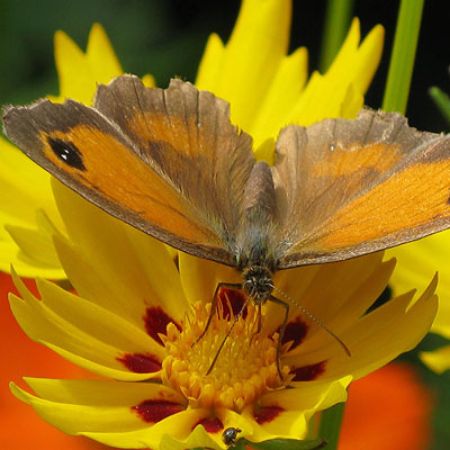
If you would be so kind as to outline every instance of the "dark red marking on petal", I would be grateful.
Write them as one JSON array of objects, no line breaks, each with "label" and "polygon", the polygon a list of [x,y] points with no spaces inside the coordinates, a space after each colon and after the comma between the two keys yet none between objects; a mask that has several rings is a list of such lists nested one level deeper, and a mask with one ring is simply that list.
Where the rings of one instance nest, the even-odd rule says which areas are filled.
[{"label": "dark red marking on petal", "polygon": [[[234,316],[238,315],[241,311],[247,299],[245,295],[242,291],[237,289],[221,288],[218,294],[218,301],[222,304],[223,310],[223,315],[224,319],[229,320],[231,316],[229,306],[230,304]],[[246,307],[242,313],[242,318],[245,319],[247,315],[247,309]]]},{"label": "dark red marking on petal", "polygon": [[[282,342],[283,344],[292,341],[292,346],[291,344],[290,350],[296,347],[301,343],[302,343],[308,332],[309,327],[308,327],[307,323],[302,320],[300,316],[287,323],[286,327]],[[280,331],[278,328],[278,332]]]},{"label": "dark red marking on petal", "polygon": [[180,412],[184,410],[184,406],[174,402],[163,400],[145,400],[139,404],[131,407],[132,411],[136,412],[143,421],[147,423],[156,423],[162,420],[167,417]]},{"label": "dark red marking on petal", "polygon": [[267,423],[272,421],[284,411],[282,407],[274,405],[272,406],[261,406],[254,408],[253,415],[257,423],[261,425],[262,424]]},{"label": "dark red marking on petal", "polygon": [[158,334],[166,334],[167,326],[169,323],[173,323],[181,332],[181,326],[165,312],[162,308],[158,306],[159,307],[148,307],[143,318],[147,334],[160,344],[162,344],[162,341]]},{"label": "dark red marking on petal", "polygon": [[311,381],[316,379],[325,372],[326,365],[326,361],[321,361],[321,362],[314,364],[293,369],[291,371],[294,375],[293,381]]},{"label": "dark red marking on petal", "polygon": [[208,433],[217,433],[222,431],[224,427],[224,426],[222,422],[219,418],[215,417],[211,417],[209,418],[205,418],[196,423],[193,429],[198,425],[202,425]]},{"label": "dark red marking on petal", "polygon": [[132,372],[139,373],[147,373],[156,372],[161,370],[161,362],[154,356],[150,354],[132,353],[127,353],[117,358],[118,361],[125,365],[126,368]]}]

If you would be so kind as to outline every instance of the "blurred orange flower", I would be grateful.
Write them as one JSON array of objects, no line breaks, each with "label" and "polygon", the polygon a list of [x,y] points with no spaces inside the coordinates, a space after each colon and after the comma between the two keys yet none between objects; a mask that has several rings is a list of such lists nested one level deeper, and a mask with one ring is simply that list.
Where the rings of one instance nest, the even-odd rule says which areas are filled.
[{"label": "blurred orange flower", "polygon": [[378,370],[352,384],[349,391],[349,398],[347,402],[339,446],[339,450],[428,450],[431,439],[431,415],[433,403],[431,394],[422,383],[412,367],[405,363],[394,363]]},{"label": "blurred orange flower", "polygon": [[[11,450],[21,450],[35,448],[45,448],[45,450],[97,450],[106,449],[107,447],[84,438],[68,436],[45,422],[31,409],[26,405],[18,401],[8,389],[8,385],[12,379],[19,380],[25,372],[32,373],[38,377],[85,378],[87,373],[80,368],[66,361],[47,348],[32,341],[25,335],[16,322],[11,313],[7,299],[8,292],[16,292],[10,276],[0,272],[0,327],[2,334],[2,342],[0,366],[0,419],[3,431],[0,435],[0,449]],[[33,283],[27,282],[28,287],[32,289]]]}]

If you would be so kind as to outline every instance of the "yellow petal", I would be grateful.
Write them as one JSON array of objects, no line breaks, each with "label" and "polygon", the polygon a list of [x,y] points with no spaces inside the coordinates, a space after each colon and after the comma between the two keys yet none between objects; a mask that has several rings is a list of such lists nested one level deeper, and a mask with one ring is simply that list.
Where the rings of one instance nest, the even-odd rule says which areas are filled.
[{"label": "yellow petal", "polygon": [[325,118],[338,117],[344,117],[349,118],[354,117],[363,105],[363,96],[378,66],[381,56],[384,32],[382,26],[376,26],[359,46],[360,36],[359,21],[355,18],[346,39],[329,70],[323,76],[315,71],[297,104],[292,110],[288,123],[297,123],[303,125],[309,125]]},{"label": "yellow petal", "polygon": [[138,353],[150,352],[162,357],[161,348],[146,334],[143,326],[139,327],[106,309],[66,291],[53,283],[38,279],[38,287],[42,302],[46,308],[46,315],[52,313],[50,320],[58,319],[72,323],[81,331],[95,339],[101,341],[127,352]]},{"label": "yellow petal", "polygon": [[27,289],[18,277],[13,273],[13,278],[22,298],[10,294],[10,303],[12,311],[19,324],[31,339],[40,342],[56,351],[67,359],[97,373],[107,376],[113,376],[118,379],[146,379],[154,375],[155,369],[150,373],[132,373],[119,359],[125,354],[151,354],[153,359],[157,361],[162,359],[162,349],[142,331],[121,318],[48,282],[40,282],[39,287],[42,298],[39,302]]},{"label": "yellow petal", "polygon": [[96,88],[98,83],[107,83],[113,78],[121,74],[122,70],[108,38],[103,28],[99,24],[95,24],[91,30],[88,41],[87,52],[83,53],[70,37],[62,31],[58,31],[55,35],[55,59],[60,85],[60,99],[71,98],[86,104],[91,104]]},{"label": "yellow petal", "polygon": [[[339,334],[349,323],[353,323],[376,299],[386,286],[393,264],[381,266],[382,252],[341,262],[280,271],[275,278],[275,295],[288,301],[290,305],[290,318],[294,317],[301,313],[302,308],[306,310],[320,321]],[[269,302],[267,306],[267,316],[271,319],[266,321],[265,326],[272,332],[276,330],[283,319],[283,311],[280,307]],[[314,343],[315,339],[311,340],[314,333],[319,332],[318,339],[325,336],[318,326],[314,322],[307,320],[308,324],[312,328],[308,333],[309,339],[296,350],[301,351]],[[329,345],[333,338],[329,337]]]},{"label": "yellow petal", "polygon": [[156,82],[154,76],[150,74],[145,74],[142,78],[142,80],[143,84],[147,87],[154,87],[156,86]]},{"label": "yellow petal", "polygon": [[287,0],[243,0],[238,20],[228,43],[224,51],[220,51],[221,46],[216,36],[209,40],[205,60],[201,62],[197,83],[199,88],[211,91],[230,102],[232,120],[244,129],[249,130],[255,114],[273,79],[278,70],[278,66],[287,51],[291,16],[291,2]]},{"label": "yellow petal", "polygon": [[243,416],[253,421],[254,433],[249,439],[257,442],[278,437],[283,438],[304,439],[308,430],[308,422],[311,416],[318,411],[329,408],[335,404],[345,401],[347,397],[346,389],[351,380],[351,377],[345,377],[329,383],[319,382],[313,382],[301,383],[295,388],[266,394],[259,401],[257,408],[271,407],[274,406],[279,407],[283,410],[273,419],[260,425],[254,418],[252,407],[243,412]]},{"label": "yellow petal", "polygon": [[307,50],[304,48],[299,48],[293,54],[286,57],[282,60],[269,88],[267,90],[265,97],[261,98],[259,109],[254,115],[254,120],[250,128],[254,143],[255,152],[258,158],[267,161],[271,161],[271,153],[273,150],[273,139],[285,125],[289,123],[289,118],[291,110],[294,106],[296,101],[300,95],[306,81],[307,73]]},{"label": "yellow petal", "polygon": [[161,385],[149,383],[131,383],[102,380],[61,380],[55,379],[33,378],[26,377],[24,380],[37,395],[47,400],[62,403],[85,405],[113,406],[126,405],[132,406],[138,404],[143,400],[164,398],[165,400],[182,404],[186,401],[176,391]]},{"label": "yellow petal", "polygon": [[[252,135],[257,158],[272,163],[274,142],[281,128],[289,124],[308,125],[328,117],[353,118],[363,105],[364,95],[380,61],[384,32],[381,26],[374,27],[364,41],[360,44],[359,20],[355,19],[340,51],[327,73],[323,75],[315,72],[304,90],[307,71],[307,54],[305,49],[299,49],[290,56],[286,56],[287,40],[291,10],[288,4],[284,2],[274,11],[275,2],[248,0],[243,2],[237,25],[229,42],[225,47],[216,35],[210,35],[200,67],[196,83],[199,88],[209,90],[231,102],[231,120]],[[276,36],[271,38],[271,42],[266,42],[271,33],[277,32]]]},{"label": "yellow petal", "polygon": [[438,314],[433,324],[432,331],[437,333],[447,338],[450,338],[450,267],[448,263],[448,255],[450,247],[450,231],[446,231],[428,237],[424,239],[394,248],[388,251],[386,255],[395,256],[398,260],[398,268],[394,273],[390,283],[394,294],[404,291],[409,286],[415,286],[419,289],[423,289],[436,271],[439,271],[439,283],[437,291],[440,301]]},{"label": "yellow petal", "polygon": [[448,345],[440,348],[431,352],[422,352],[420,355],[421,360],[429,367],[436,372],[440,374],[450,369],[450,345]]},{"label": "yellow petal", "polygon": [[81,432],[79,434],[89,437],[107,445],[123,448],[158,448],[162,439],[169,435],[173,438],[178,439],[185,439],[190,433],[193,427],[199,420],[205,416],[206,412],[200,409],[189,409],[170,416],[155,424],[139,430],[127,432]]},{"label": "yellow petal", "polygon": [[89,34],[86,54],[86,58],[90,68],[91,68],[93,79],[99,84],[104,84],[109,83],[109,81],[123,73],[122,68],[109,39],[103,27],[98,23],[94,23]]},{"label": "yellow petal", "polygon": [[[23,276],[42,276],[57,279],[65,277],[52,247],[46,247],[49,241],[48,228],[41,216],[44,215],[50,217],[45,222],[50,221],[62,229],[62,222],[51,194],[50,179],[49,174],[35,164],[16,148],[0,137],[0,190],[2,194],[2,210],[0,214],[0,270],[8,271],[12,263],[16,266],[16,270]],[[26,244],[22,248],[19,244]]]},{"label": "yellow petal", "polygon": [[[384,365],[402,353],[416,346],[429,330],[437,310],[437,297],[434,293],[437,285],[437,277],[435,277],[420,298],[413,301],[414,291],[402,295],[391,300],[385,304],[364,316],[346,330],[338,335],[347,344],[351,353],[350,357],[342,351],[334,351],[333,357],[330,357],[329,348],[317,346],[308,350],[306,341],[304,348],[305,353],[300,358],[300,352],[291,361],[306,366],[321,361],[325,361],[325,371],[321,378],[336,377],[351,373],[356,379]],[[289,356],[285,361],[290,362]]]},{"label": "yellow petal", "polygon": [[378,68],[382,56],[384,37],[384,28],[380,25],[376,25],[369,33],[359,47],[357,51],[357,56],[356,61],[351,61],[356,65],[352,67],[353,81],[357,89],[363,94],[366,92]]},{"label": "yellow petal", "polygon": [[[350,30],[339,52],[326,74],[327,77],[337,79],[347,83],[351,80],[357,89],[362,93],[366,91],[372,79],[379,64],[382,52],[382,47],[384,36],[384,28],[380,25],[375,26],[360,45],[360,27],[359,20],[355,18],[352,23]],[[349,68],[351,68],[351,72],[349,74]]]},{"label": "yellow petal", "polygon": [[66,98],[72,98],[90,105],[95,89],[95,80],[92,79],[89,66],[85,55],[72,39],[68,35],[62,31],[57,31],[54,36],[55,58],[56,67],[58,75],[60,96],[62,101]]},{"label": "yellow petal", "polygon": [[26,228],[10,226],[6,225],[6,229],[12,238],[20,248],[23,253],[25,259],[30,261],[34,259],[37,264],[50,268],[57,269],[59,266],[59,260],[53,247],[51,237],[48,233]]},{"label": "yellow petal", "polygon": [[30,259],[24,254],[22,252],[19,246],[11,240],[7,241],[0,240],[0,271],[9,273],[11,269],[11,266],[15,267],[17,273],[26,278],[32,278],[38,275],[41,277],[54,280],[65,279],[66,275],[64,271],[60,266],[56,267],[51,267],[46,265],[42,265],[36,258]]},{"label": "yellow petal", "polygon": [[[194,448],[223,449],[230,448],[224,445],[222,438],[222,429],[216,433],[208,433],[202,425],[197,425],[186,439],[179,439],[175,438],[169,434],[163,437],[161,441],[160,450],[182,450]],[[252,424],[240,414],[228,410],[226,411],[218,411],[217,414],[224,425],[224,429],[231,427],[239,428],[241,431],[239,434],[239,438],[251,435]]]},{"label": "yellow petal", "polygon": [[179,263],[180,277],[184,292],[186,297],[191,304],[199,301],[206,302],[212,301],[214,293],[219,283],[236,283],[240,285],[242,282],[242,277],[235,269],[200,258],[199,258],[180,252],[179,255]]},{"label": "yellow petal", "polygon": [[217,34],[213,33],[209,37],[201,60],[199,66],[196,82],[197,88],[212,91],[216,87],[218,78],[221,76],[220,69],[221,71],[222,62],[225,57],[224,52],[225,52],[225,48],[220,38]]},{"label": "yellow petal", "polygon": [[80,434],[88,432],[95,432],[100,433],[114,430],[118,434],[136,431],[143,431],[147,433],[152,427],[141,419],[131,408],[146,400],[160,400],[169,401],[183,405],[183,400],[174,391],[166,387],[148,383],[136,383],[130,384],[121,382],[76,380],[53,380],[25,379],[31,388],[44,398],[40,398],[27,392],[14,384],[10,385],[12,392],[21,400],[31,405],[42,418],[68,434]]},{"label": "yellow petal", "polygon": [[55,180],[54,185],[54,194],[67,228],[69,239],[77,244],[71,248],[62,242],[58,246],[63,264],[70,278],[81,295],[94,301],[105,302],[108,297],[100,294],[109,292],[112,309],[120,307],[120,313],[133,317],[135,322],[141,320],[145,306],[157,306],[164,305],[164,309],[171,318],[181,320],[188,306],[183,307],[184,295],[174,261],[164,245],[152,238],[112,217],[97,207],[89,203]]}]

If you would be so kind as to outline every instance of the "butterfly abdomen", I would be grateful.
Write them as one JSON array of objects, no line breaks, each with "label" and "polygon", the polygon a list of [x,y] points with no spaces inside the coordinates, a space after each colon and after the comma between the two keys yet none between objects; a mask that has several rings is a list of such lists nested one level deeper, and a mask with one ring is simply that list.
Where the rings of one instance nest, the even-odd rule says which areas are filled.
[{"label": "butterfly abdomen", "polygon": [[248,220],[256,214],[260,216],[266,216],[268,220],[274,217],[276,205],[274,184],[271,171],[269,166],[264,162],[257,162],[253,167],[245,187],[243,204],[242,205],[242,215],[244,220]]}]

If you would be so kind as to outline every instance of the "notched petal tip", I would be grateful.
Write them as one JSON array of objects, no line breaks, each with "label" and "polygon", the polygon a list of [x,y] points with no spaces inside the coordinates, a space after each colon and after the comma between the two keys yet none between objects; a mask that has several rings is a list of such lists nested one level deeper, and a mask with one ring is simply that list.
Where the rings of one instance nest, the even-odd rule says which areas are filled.
[{"label": "notched petal tip", "polygon": [[19,387],[16,383],[10,381],[9,386],[11,392],[16,398],[29,405],[31,405],[32,401],[31,403],[32,395],[27,392],[23,389]]}]

